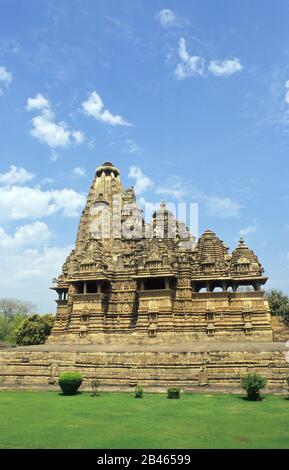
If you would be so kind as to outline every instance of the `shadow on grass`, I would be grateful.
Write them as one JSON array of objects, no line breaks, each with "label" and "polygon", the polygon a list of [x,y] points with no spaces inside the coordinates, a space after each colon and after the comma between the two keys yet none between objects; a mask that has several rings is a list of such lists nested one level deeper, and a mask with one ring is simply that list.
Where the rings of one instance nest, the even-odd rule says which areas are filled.
[{"label": "shadow on grass", "polygon": [[77,393],[71,394],[64,394],[63,392],[59,392],[58,394],[59,396],[68,397],[80,395],[82,395],[83,392],[79,391],[75,392]]},{"label": "shadow on grass", "polygon": [[262,396],[256,399],[250,399],[246,396],[239,396],[239,400],[240,399],[244,401],[251,402],[260,402],[264,400],[265,398],[266,397]]}]

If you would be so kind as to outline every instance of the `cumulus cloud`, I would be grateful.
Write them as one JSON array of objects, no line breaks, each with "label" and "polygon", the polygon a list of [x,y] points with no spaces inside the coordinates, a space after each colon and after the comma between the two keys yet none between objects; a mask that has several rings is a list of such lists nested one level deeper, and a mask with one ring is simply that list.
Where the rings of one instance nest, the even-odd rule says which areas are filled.
[{"label": "cumulus cloud", "polygon": [[204,76],[208,73],[221,77],[228,77],[234,73],[239,72],[243,70],[243,66],[238,58],[230,59],[221,61],[219,60],[211,60],[207,66],[206,58],[196,55],[190,55],[187,49],[186,42],[182,36],[179,41],[178,53],[180,61],[174,71],[175,75],[178,80],[182,80],[189,77],[196,76]]},{"label": "cumulus cloud", "polygon": [[40,111],[46,110],[50,110],[50,105],[49,101],[41,94],[39,93],[33,98],[29,97],[27,101],[26,109],[29,111],[38,110],[42,110]]},{"label": "cumulus cloud", "polygon": [[[73,246],[49,246],[45,240],[42,245],[36,241],[36,244],[23,244],[19,250],[19,244],[14,244],[14,249],[11,244],[9,250],[5,244],[0,245],[0,255],[1,259],[0,268],[1,283],[0,290],[0,297],[15,297],[17,291],[17,298],[32,301],[38,305],[38,310],[42,313],[47,313],[47,311],[55,312],[54,294],[48,290],[53,277],[57,276],[61,271],[61,267]],[[29,231],[29,229],[23,227],[23,231]],[[21,234],[21,227],[17,232]],[[16,234],[10,238],[15,239]],[[34,231],[37,233],[37,226]],[[43,229],[43,236],[46,234]]]},{"label": "cumulus cloud", "polygon": [[34,174],[30,173],[26,170],[23,168],[19,168],[14,165],[11,165],[9,171],[5,173],[0,174],[0,184],[5,185],[22,184],[33,179],[34,178]]},{"label": "cumulus cloud", "polygon": [[176,17],[174,13],[171,9],[163,9],[159,11],[156,16],[156,19],[160,22],[161,26],[165,27],[165,28],[173,26],[176,24]]},{"label": "cumulus cloud", "polygon": [[93,117],[97,120],[110,125],[117,126],[117,125],[122,126],[132,126],[132,124],[119,115],[113,115],[109,110],[105,109],[104,104],[100,96],[94,91],[88,94],[88,99],[82,103],[82,107],[84,111],[88,116]]},{"label": "cumulus cloud", "polygon": [[253,225],[249,226],[245,227],[247,228],[240,229],[239,234],[241,236],[245,236],[250,234],[256,232],[257,228],[257,226],[256,225]]},{"label": "cumulus cloud", "polygon": [[72,171],[72,176],[77,177],[84,177],[86,176],[86,172],[84,168],[79,167],[75,167]]},{"label": "cumulus cloud", "polygon": [[32,188],[25,186],[5,186],[0,188],[0,220],[36,219],[52,215],[58,212],[67,217],[75,217],[79,215],[79,211],[84,207],[86,198],[82,195],[71,189],[51,190],[44,191],[38,188]]},{"label": "cumulus cloud", "polygon": [[139,195],[143,193],[149,189],[153,186],[153,183],[150,178],[143,173],[140,167],[136,166],[131,166],[129,169],[128,177],[134,179],[135,181],[134,187],[135,189],[135,193]]},{"label": "cumulus cloud", "polygon": [[[23,250],[17,250],[12,253],[10,252],[6,254],[4,250],[1,250],[1,258],[0,275],[3,280],[2,285],[4,289],[6,280],[7,287],[11,286],[15,289],[18,280],[20,282],[24,281],[28,284],[29,288],[33,289],[32,279],[38,278],[41,284],[44,297],[47,297],[48,289],[52,278],[60,272],[62,264],[63,264],[72,247],[49,247],[47,246],[43,248],[27,248]],[[9,295],[5,288],[6,295]],[[33,295],[30,291],[28,295]]]},{"label": "cumulus cloud", "polygon": [[13,78],[12,73],[8,71],[6,67],[4,66],[0,66],[0,95],[3,95],[4,93],[4,89],[8,89]]},{"label": "cumulus cloud", "polygon": [[205,62],[204,58],[196,55],[190,55],[187,50],[185,38],[180,38],[179,43],[178,53],[181,60],[178,64],[175,70],[175,75],[177,79],[181,80],[191,76],[199,75],[200,76],[204,75],[205,69]]},{"label": "cumulus cloud", "polygon": [[209,65],[208,66],[208,71],[217,76],[222,76],[227,77],[233,74],[242,70],[243,70],[243,66],[238,58],[234,58],[234,59],[225,60],[221,61],[216,60],[210,61]]},{"label": "cumulus cloud", "polygon": [[25,246],[29,246],[42,245],[52,238],[52,234],[49,229],[46,223],[38,221],[22,226],[18,227],[13,235],[7,234],[5,230],[0,226],[0,249],[10,250],[17,251],[21,251]]},{"label": "cumulus cloud", "polygon": [[78,130],[69,130],[65,122],[55,122],[55,116],[50,103],[42,94],[38,93],[34,98],[28,98],[26,108],[29,111],[37,111],[41,114],[36,115],[32,120],[33,127],[30,132],[32,136],[48,146],[52,149],[55,149],[59,147],[67,147],[74,144],[76,145],[81,144],[84,140],[84,134]]}]

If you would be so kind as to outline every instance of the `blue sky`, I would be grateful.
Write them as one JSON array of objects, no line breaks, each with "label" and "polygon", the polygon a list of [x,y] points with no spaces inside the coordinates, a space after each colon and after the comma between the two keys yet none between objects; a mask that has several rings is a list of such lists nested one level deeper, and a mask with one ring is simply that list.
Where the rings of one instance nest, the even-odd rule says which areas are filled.
[{"label": "blue sky", "polygon": [[289,185],[288,181],[289,109],[289,2],[281,0],[277,3],[252,0],[227,1],[89,0],[0,0],[0,291],[0,297],[15,297],[33,301],[41,312],[54,311],[54,294],[48,290],[51,278],[57,274],[75,239],[79,216],[96,166],[108,159],[120,168],[124,185],[136,184],[139,198],[148,201],[199,202],[199,232],[211,228],[233,250],[242,234],[247,244],[255,250],[269,277],[268,287],[278,287],[289,293]]}]

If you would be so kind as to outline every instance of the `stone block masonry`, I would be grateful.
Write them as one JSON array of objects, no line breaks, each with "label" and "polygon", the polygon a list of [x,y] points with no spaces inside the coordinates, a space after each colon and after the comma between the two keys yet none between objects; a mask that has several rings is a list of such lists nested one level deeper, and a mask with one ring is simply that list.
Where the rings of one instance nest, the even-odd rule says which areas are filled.
[{"label": "stone block masonry", "polygon": [[289,365],[286,359],[286,348],[284,343],[252,343],[231,342],[225,343],[189,344],[160,346],[152,345],[131,345],[128,349],[127,345],[79,345],[71,346],[47,345],[12,349],[0,351],[0,388],[56,389],[58,377],[61,372],[73,370],[81,372],[84,378],[83,388],[91,390],[91,381],[94,377],[99,380],[103,389],[110,390],[128,390],[138,384],[142,385],[146,390],[164,390],[171,386],[177,386],[184,390],[192,390],[206,388],[213,390],[226,390],[239,389],[241,376],[249,372],[257,372],[267,378],[268,382],[267,388],[275,392],[284,392],[287,388],[287,378],[289,374]]}]

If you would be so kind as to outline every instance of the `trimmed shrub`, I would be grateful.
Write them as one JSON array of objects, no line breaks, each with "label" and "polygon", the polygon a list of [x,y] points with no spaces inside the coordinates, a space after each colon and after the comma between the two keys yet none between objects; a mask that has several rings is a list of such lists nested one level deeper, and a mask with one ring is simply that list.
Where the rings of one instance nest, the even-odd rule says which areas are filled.
[{"label": "trimmed shrub", "polygon": [[143,394],[143,387],[139,385],[138,384],[135,388],[135,398],[142,398]]},{"label": "trimmed shrub", "polygon": [[180,389],[175,387],[174,387],[167,389],[167,398],[172,399],[179,399],[180,397]]},{"label": "trimmed shrub", "polygon": [[64,395],[72,395],[76,394],[77,391],[81,384],[82,384],[83,378],[81,374],[77,372],[63,372],[59,377],[59,385]]},{"label": "trimmed shrub", "polygon": [[261,399],[260,394],[260,390],[264,389],[266,385],[267,382],[265,378],[260,375],[256,373],[248,373],[247,375],[242,378],[241,383],[243,388],[246,392],[247,396],[247,399],[251,401],[256,401]]}]

